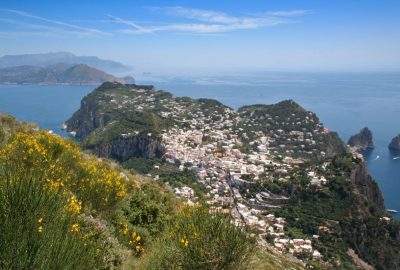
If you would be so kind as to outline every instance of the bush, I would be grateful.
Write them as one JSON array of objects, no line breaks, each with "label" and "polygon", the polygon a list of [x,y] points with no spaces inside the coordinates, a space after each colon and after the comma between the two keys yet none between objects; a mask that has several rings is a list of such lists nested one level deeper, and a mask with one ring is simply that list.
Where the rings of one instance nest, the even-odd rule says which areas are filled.
[{"label": "bush", "polygon": [[48,188],[55,189],[61,188],[71,192],[77,197],[78,202],[91,207],[97,210],[103,210],[112,207],[124,197],[127,193],[127,188],[125,179],[118,171],[114,170],[105,162],[100,162],[96,159],[88,156],[82,155],[79,148],[75,143],[65,140],[58,136],[50,134],[44,131],[36,132],[25,131],[16,132],[5,146],[4,149],[0,149],[0,160],[9,167],[24,173],[27,178],[33,175],[41,175]]},{"label": "bush", "polygon": [[101,264],[101,253],[97,251],[97,245],[86,239],[80,229],[80,222],[78,216],[69,212],[62,193],[45,188],[42,180],[38,175],[27,178],[19,172],[8,168],[1,167],[2,171],[0,178],[0,269],[99,269]]},{"label": "bush", "polygon": [[247,269],[252,250],[254,249],[254,241],[248,237],[246,233],[240,228],[232,224],[230,216],[226,216],[218,213],[214,213],[210,214],[206,208],[200,207],[184,207],[179,213],[176,219],[171,223],[164,236],[156,242],[148,255],[143,258],[142,268],[147,269]]}]

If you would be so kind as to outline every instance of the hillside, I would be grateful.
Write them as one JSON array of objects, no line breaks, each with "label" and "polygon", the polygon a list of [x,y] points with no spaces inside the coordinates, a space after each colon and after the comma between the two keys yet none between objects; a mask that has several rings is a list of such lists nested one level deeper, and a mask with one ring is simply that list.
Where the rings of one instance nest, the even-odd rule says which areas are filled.
[{"label": "hillside", "polygon": [[130,83],[134,81],[133,77],[118,78],[102,71],[84,64],[72,65],[62,63],[45,67],[29,66],[19,66],[0,69],[0,84],[74,84],[78,85],[85,84],[100,84],[106,81],[113,81],[126,83]]},{"label": "hillside", "polygon": [[175,197],[168,187],[161,183],[122,168],[111,161],[95,157],[81,151],[76,143],[38,129],[32,124],[18,122],[10,116],[0,114],[0,269],[7,269],[190,269],[304,269],[297,261],[254,245],[254,239],[245,231],[233,225],[228,217],[219,213],[209,213],[208,209],[201,206],[190,207],[181,200]]},{"label": "hillside", "polygon": [[69,131],[81,141],[84,148],[101,157],[112,158],[128,169],[134,169],[172,187],[176,195],[191,202],[204,202],[214,210],[229,213],[236,224],[244,224],[256,234],[259,246],[267,246],[272,250],[293,256],[316,269],[356,269],[361,265],[371,265],[378,269],[397,269],[400,264],[400,225],[385,212],[382,195],[376,183],[369,175],[361,155],[351,152],[335,133],[323,126],[315,114],[305,110],[298,104],[290,100],[271,105],[254,105],[242,107],[237,112],[215,100],[177,97],[165,91],[157,91],[153,86],[126,85],[106,82],[82,100],[81,107],[66,123]]},{"label": "hillside", "polygon": [[33,66],[44,67],[60,63],[65,63],[71,66],[79,64],[83,64],[111,73],[121,72],[125,72],[130,70],[130,68],[120,63],[114,61],[101,59],[97,57],[93,56],[77,56],[71,53],[65,52],[57,52],[53,53],[34,54],[12,55],[7,55],[0,57],[0,68],[14,67],[19,66]]}]

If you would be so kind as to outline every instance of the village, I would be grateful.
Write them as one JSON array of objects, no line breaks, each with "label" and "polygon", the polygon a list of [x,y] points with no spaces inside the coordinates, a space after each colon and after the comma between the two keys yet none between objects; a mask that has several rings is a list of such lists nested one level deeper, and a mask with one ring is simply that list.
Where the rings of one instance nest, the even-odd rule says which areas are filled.
[{"label": "village", "polygon": [[[232,214],[234,221],[237,225],[246,225],[254,229],[262,238],[268,236],[273,237],[273,245],[277,250],[289,252],[293,254],[305,253],[315,259],[321,259],[321,254],[312,247],[312,241],[308,239],[289,239],[285,232],[285,219],[271,214],[264,215],[264,210],[277,208],[286,203],[289,198],[277,195],[265,190],[255,194],[254,198],[246,198],[240,193],[239,188],[245,188],[249,185],[254,185],[273,176],[268,168],[274,168],[274,172],[280,171],[282,177],[275,181],[287,181],[288,173],[296,166],[303,163],[303,159],[297,159],[287,156],[279,162],[275,159],[275,154],[269,144],[273,139],[260,132],[256,140],[248,142],[252,145],[257,144],[255,150],[249,153],[244,153],[239,149],[242,144],[240,133],[244,130],[234,128],[243,120],[234,111],[227,109],[218,121],[211,121],[201,113],[190,113],[191,120],[182,119],[190,128],[181,128],[176,126],[164,131],[162,137],[166,150],[165,157],[167,162],[174,163],[178,160],[180,164],[179,170],[190,169],[195,173],[198,181],[207,187],[207,203],[212,211],[219,211]],[[180,189],[175,187],[175,194],[188,200],[188,203],[193,204],[194,192],[190,187],[186,186]],[[323,177],[318,176],[315,172],[309,171],[310,185],[323,186],[327,180]]]},{"label": "village", "polygon": [[[167,124],[159,133],[165,152],[162,159],[171,164],[178,164],[180,171],[188,170],[194,173],[197,181],[206,187],[205,199],[211,211],[217,211],[232,215],[234,223],[240,226],[248,226],[259,236],[261,241],[268,239],[276,250],[296,254],[307,254],[309,258],[320,259],[321,255],[319,251],[313,248],[312,241],[319,238],[315,234],[312,239],[290,239],[285,230],[285,218],[276,216],[268,211],[278,209],[289,201],[288,197],[275,194],[266,188],[261,188],[256,192],[250,190],[252,186],[260,187],[262,182],[281,182],[290,181],[291,171],[308,160],[326,155],[322,146],[329,130],[323,127],[313,113],[298,109],[294,101],[284,101],[276,108],[264,107],[246,108],[236,111],[212,100],[194,100],[187,98],[177,98],[166,92],[153,89],[137,89],[133,88],[124,93],[108,94],[111,98],[111,104],[127,110],[136,112],[157,111],[157,115]],[[186,200],[188,204],[195,204],[198,197],[190,186],[174,187],[173,191],[176,195]],[[307,174],[310,186],[322,187],[327,183],[327,179],[311,169]],[[120,136],[124,138],[138,135],[142,130],[132,130]],[[147,132],[146,136],[153,137],[158,135]],[[293,113],[300,110],[299,114]]]}]

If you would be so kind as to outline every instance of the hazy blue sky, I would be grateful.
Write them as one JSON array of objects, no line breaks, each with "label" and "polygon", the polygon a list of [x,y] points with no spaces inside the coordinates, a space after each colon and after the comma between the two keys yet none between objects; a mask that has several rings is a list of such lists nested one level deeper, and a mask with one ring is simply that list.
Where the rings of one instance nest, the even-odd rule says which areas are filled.
[{"label": "hazy blue sky", "polygon": [[80,55],[96,55],[103,58],[114,59],[141,69],[208,69],[213,70],[228,69],[332,71],[345,70],[355,71],[376,70],[400,70],[400,0],[277,0],[273,1],[263,0],[142,1],[138,0],[54,1],[13,1],[1,0],[0,5],[0,55],[57,51],[67,51]]}]

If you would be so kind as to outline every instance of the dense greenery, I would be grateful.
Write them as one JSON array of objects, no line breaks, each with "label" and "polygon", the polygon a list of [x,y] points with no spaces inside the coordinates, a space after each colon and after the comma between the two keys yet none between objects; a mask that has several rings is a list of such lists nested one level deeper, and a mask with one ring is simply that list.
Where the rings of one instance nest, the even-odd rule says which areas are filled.
[{"label": "dense greenery", "polygon": [[206,190],[205,186],[197,181],[193,172],[185,168],[183,171],[178,170],[177,166],[174,164],[167,164],[160,159],[133,158],[123,163],[124,168],[136,170],[138,172],[144,174],[148,174],[154,176],[158,175],[160,181],[166,183],[173,188],[187,186],[191,187],[195,192],[196,195],[201,197],[205,194]]}]

